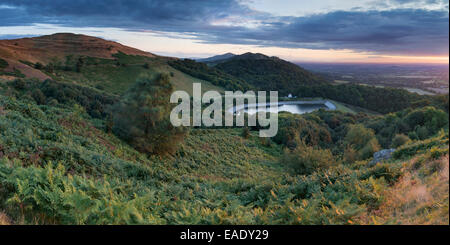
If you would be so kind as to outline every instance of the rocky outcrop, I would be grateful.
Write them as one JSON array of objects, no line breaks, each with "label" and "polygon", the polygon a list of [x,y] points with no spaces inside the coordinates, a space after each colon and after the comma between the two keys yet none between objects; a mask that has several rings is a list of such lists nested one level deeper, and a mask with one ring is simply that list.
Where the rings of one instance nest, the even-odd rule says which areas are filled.
[{"label": "rocky outcrop", "polygon": [[391,158],[391,154],[396,150],[392,148],[390,149],[384,149],[380,151],[374,153],[373,156],[373,160],[369,162],[369,166],[371,167],[375,165],[380,162],[387,160]]}]

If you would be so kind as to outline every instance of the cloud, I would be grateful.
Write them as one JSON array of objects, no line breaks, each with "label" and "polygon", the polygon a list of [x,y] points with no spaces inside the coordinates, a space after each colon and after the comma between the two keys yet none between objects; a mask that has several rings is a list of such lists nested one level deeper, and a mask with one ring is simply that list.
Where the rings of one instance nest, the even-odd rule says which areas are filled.
[{"label": "cloud", "polygon": [[248,32],[243,35],[239,32],[236,36],[227,35],[226,39],[232,38],[236,40],[242,38],[246,40],[254,40],[254,45],[263,40],[263,45],[267,45],[314,48],[321,49],[347,49],[380,53],[420,55],[437,55],[448,54],[448,12],[444,11],[415,10],[411,9],[396,9],[398,10],[357,12],[345,11],[339,11],[305,17],[292,18],[281,25],[264,27],[257,30]]},{"label": "cloud", "polygon": [[34,23],[56,24],[64,26],[85,27],[114,27],[129,30],[151,31],[176,35],[180,33],[205,43],[248,44],[265,46],[319,49],[346,49],[384,54],[415,55],[448,55],[448,0],[391,0],[391,2],[402,5],[414,2],[443,3],[442,9],[421,9],[403,8],[365,11],[354,9],[346,11],[337,11],[300,17],[285,16],[281,17],[258,11],[252,10],[241,1],[201,0],[179,0],[175,1],[153,0],[100,0],[94,1],[80,0],[38,1],[16,0],[3,0],[0,10],[0,26],[30,25]]},{"label": "cloud", "polygon": [[248,8],[235,1],[210,0],[206,1],[198,0],[173,0],[169,1],[161,0],[99,0],[95,1],[81,0],[42,0],[38,1],[20,0],[3,0],[5,6],[13,6],[17,8],[10,12],[26,12],[27,15],[23,17],[24,22],[29,22],[32,16],[36,16],[45,18],[41,22],[47,23],[49,22],[67,25],[122,27],[131,27],[135,28],[148,27],[157,27],[167,29],[173,29],[179,32],[183,27],[194,28],[198,28],[216,19],[226,18],[235,15],[245,15],[251,12]]}]

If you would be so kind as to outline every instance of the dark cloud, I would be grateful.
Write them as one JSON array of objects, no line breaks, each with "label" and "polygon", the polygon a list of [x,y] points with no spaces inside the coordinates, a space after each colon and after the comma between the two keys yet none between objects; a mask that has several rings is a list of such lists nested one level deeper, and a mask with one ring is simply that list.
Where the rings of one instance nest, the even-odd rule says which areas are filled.
[{"label": "dark cloud", "polygon": [[293,18],[283,26],[264,28],[245,34],[244,38],[255,38],[255,45],[258,40],[264,40],[266,45],[291,46],[295,47],[349,49],[382,53],[428,55],[433,54],[448,54],[448,29],[449,21],[447,11],[435,11],[404,9],[399,10],[356,12],[340,11],[306,17]]},{"label": "dark cloud", "polygon": [[417,3],[435,4],[443,3],[444,4],[448,4],[448,0],[389,0],[392,2],[400,4]]},{"label": "dark cloud", "polygon": [[[179,31],[183,28],[192,29],[200,28],[215,19],[226,18],[231,15],[245,15],[251,12],[247,7],[241,5],[236,1],[208,0],[173,0],[169,1],[163,0],[98,0],[94,1],[88,0],[2,0],[3,4],[9,6],[18,7],[10,11],[17,14],[24,12],[28,14],[22,17],[25,23],[37,17],[43,18],[40,22],[49,23],[47,22],[58,23],[63,25],[80,26],[102,26],[143,28],[153,27],[160,29]],[[11,21],[6,21],[8,26]]]},{"label": "dark cloud", "polygon": [[[359,10],[339,11],[302,17],[278,17],[252,10],[237,0],[232,1],[212,0],[147,1],[141,0],[99,0],[95,1],[79,0],[42,1],[12,0],[2,0],[2,4],[13,8],[0,8],[0,25],[14,26],[35,23],[48,23],[69,26],[116,27],[128,30],[146,30],[181,33],[188,33],[195,36],[200,42],[215,43],[248,44],[266,46],[291,47],[321,49],[347,49],[385,54],[409,54],[419,55],[448,54],[448,9],[438,10],[412,9],[396,9],[380,11],[363,11]],[[251,22],[260,24],[252,27],[238,24]],[[400,3],[412,2],[410,0],[393,0]],[[222,21],[229,21],[235,25],[224,25]],[[440,0],[425,0],[432,3]]]}]

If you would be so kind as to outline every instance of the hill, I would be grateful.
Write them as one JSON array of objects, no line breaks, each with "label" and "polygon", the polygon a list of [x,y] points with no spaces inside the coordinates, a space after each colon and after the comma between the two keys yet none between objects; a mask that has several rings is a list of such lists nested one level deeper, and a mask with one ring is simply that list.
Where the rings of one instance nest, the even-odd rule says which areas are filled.
[{"label": "hill", "polygon": [[[212,83],[226,88],[227,89],[252,90],[279,91],[279,96],[285,96],[296,91],[300,86],[326,84],[325,80],[302,68],[294,64],[276,57],[271,57],[258,53],[247,53],[240,55],[227,55],[216,57],[212,57],[210,61],[197,62],[189,59],[179,60],[170,62],[171,66],[192,76],[206,80]],[[228,56],[228,58],[223,58],[224,56]]]},{"label": "hill", "polygon": [[0,58],[6,66],[0,68],[0,77],[10,80],[19,77],[36,78],[43,80],[50,78],[56,80],[99,88],[112,93],[120,93],[136,80],[136,77],[143,73],[152,73],[163,72],[171,74],[173,82],[177,89],[192,91],[192,82],[202,82],[204,89],[213,89],[221,91],[223,89],[213,85],[206,81],[194,78],[170,67],[166,62],[177,59],[159,56],[114,42],[95,37],[68,33],[59,33],[51,35],[37,37],[8,40],[0,40]]},{"label": "hill", "polygon": [[204,63],[199,62],[189,59],[184,59],[182,60],[175,60],[169,61],[169,65],[175,69],[181,71],[194,77],[208,81],[213,84],[217,86],[221,86],[227,90],[236,91],[244,91],[251,90],[255,88],[242,79],[237,78],[218,69],[211,67]]},{"label": "hill", "polygon": [[270,91],[268,90],[278,91],[282,95],[286,95],[293,92],[297,88],[302,85],[325,83],[325,80],[298,66],[294,64],[276,57],[270,57],[262,54],[246,53],[244,54],[235,56],[225,60],[224,60],[213,67],[237,78],[245,81],[252,86],[256,87],[261,90]]},{"label": "hill", "polygon": [[0,40],[0,57],[7,59],[20,61],[21,60],[27,61],[35,63],[40,62],[45,64],[54,60],[55,58],[62,59],[69,55],[78,54],[76,55],[113,59],[112,55],[120,52],[129,55],[136,55],[150,57],[156,57],[156,55],[133,48],[122,45],[116,42],[110,41],[95,37],[85,35],[69,33],[58,33],[56,34],[28,38],[5,40]]},{"label": "hill", "polygon": [[200,59],[196,59],[197,62],[201,62],[209,64],[215,64],[227,59],[231,58],[235,56],[235,54],[231,53],[225,53],[227,54],[218,55],[206,58]]}]

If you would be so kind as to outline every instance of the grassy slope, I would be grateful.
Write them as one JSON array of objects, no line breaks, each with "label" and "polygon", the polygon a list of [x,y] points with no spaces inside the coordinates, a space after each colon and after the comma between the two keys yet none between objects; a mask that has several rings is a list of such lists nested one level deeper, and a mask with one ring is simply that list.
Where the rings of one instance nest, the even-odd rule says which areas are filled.
[{"label": "grassy slope", "polygon": [[[142,74],[152,74],[162,72],[172,74],[171,80],[177,90],[182,90],[192,93],[192,83],[197,82],[202,83],[202,90],[215,90],[220,92],[224,89],[213,85],[209,82],[194,78],[170,67],[165,58],[155,58],[140,56],[136,56],[121,54],[115,55],[116,60],[87,57],[86,65],[82,67],[80,72],[72,71],[58,70],[52,73],[46,73],[55,80],[81,84],[96,87],[100,86],[106,91],[118,94],[126,90],[129,86],[135,82],[137,77]],[[150,68],[143,68],[146,62]],[[71,66],[75,66],[74,62]]]},{"label": "grassy slope", "polygon": [[406,224],[410,225],[417,224],[431,224],[435,225],[440,224],[449,224],[449,148],[448,133],[441,132],[438,136],[422,141],[411,142],[399,148],[394,154],[394,159],[389,162],[401,168],[401,174],[396,182],[381,191],[383,196],[383,201],[377,209],[361,215],[359,222],[370,224]]},{"label": "grassy slope", "polygon": [[[142,73],[164,72],[173,74],[172,81],[177,89],[192,92],[192,82],[200,82],[205,90],[212,90],[223,91],[223,89],[203,80],[194,78],[170,67],[167,62],[173,58],[163,57],[122,45],[118,43],[88,36],[68,33],[60,33],[52,35],[11,40],[0,40],[0,78],[11,79],[15,77],[32,77],[44,80],[48,78],[93,87],[101,85],[107,92],[120,93],[126,90],[136,79]],[[54,64],[57,68],[52,71],[44,68],[35,69],[34,64],[38,62],[45,65]],[[84,62],[80,72],[74,72],[79,56],[83,57]],[[148,62],[148,69],[142,66]]]},{"label": "grassy slope", "polygon": [[[114,188],[121,189],[126,196],[119,202],[128,203],[134,201],[133,192],[141,196],[154,195],[160,202],[164,202],[164,207],[173,211],[175,216],[184,209],[194,205],[193,200],[205,203],[218,201],[210,207],[227,205],[223,197],[232,194],[223,189],[240,181],[254,183],[277,177],[282,173],[282,169],[274,163],[281,150],[278,148],[264,149],[256,136],[247,141],[239,136],[241,130],[193,130],[176,157],[149,158],[137,152],[113,136],[95,128],[77,112],[46,107],[39,107],[13,102],[1,96],[2,117],[1,125],[2,132],[0,144],[2,149],[1,169],[7,171],[12,168],[17,175],[33,168],[38,172],[52,161],[54,166],[60,163],[64,168],[64,175],[85,175],[89,179],[97,179],[102,184],[109,182]],[[20,217],[16,222],[30,223],[63,223],[68,222],[44,214],[37,220]],[[0,186],[5,187],[5,178],[14,179],[16,174],[2,172]],[[19,198],[21,203],[25,202],[26,194],[22,193]],[[152,223],[151,218],[143,219],[138,223]],[[111,222],[126,223],[133,223],[129,220],[117,220]],[[150,209],[163,204],[150,203]],[[159,215],[163,216],[165,211],[159,209]],[[33,210],[33,215],[44,211]],[[177,223],[173,217],[167,219]],[[30,114],[20,112],[31,110]],[[15,213],[6,207],[0,207],[9,211]],[[2,189],[2,195],[8,194]],[[156,223],[165,223],[163,219]],[[5,205],[4,199],[0,206]],[[111,201],[111,197],[104,197]],[[195,190],[195,195],[191,192]]]},{"label": "grassy slope", "polygon": [[[436,214],[448,213],[448,179],[439,179],[443,170],[430,171],[429,165],[448,151],[448,133],[427,141],[414,142],[403,147],[398,157],[389,163],[367,168],[367,162],[360,162],[352,166],[337,166],[325,172],[319,172],[309,176],[294,176],[278,159],[282,152],[281,146],[274,144],[270,147],[265,146],[255,134],[248,139],[242,138],[240,129],[193,129],[175,156],[149,157],[139,153],[115,137],[95,127],[98,121],[92,120],[79,107],[64,109],[18,101],[0,95],[0,212],[3,223],[124,224],[181,224],[323,224],[410,223],[416,221],[422,223],[448,223],[448,216],[422,214],[432,212]],[[423,157],[423,183],[430,183],[433,192],[438,192],[423,205],[415,205],[414,196],[402,203],[413,203],[413,207],[425,211],[404,213],[409,217],[398,218],[390,207],[395,200],[391,195],[407,176],[411,174],[412,158]],[[436,153],[427,153],[433,144]],[[447,186],[439,187],[442,182]]]},{"label": "grassy slope", "polygon": [[260,54],[246,53],[246,54],[235,56],[216,65],[215,68],[220,70],[244,81],[253,86],[261,90],[277,90],[282,95],[287,95],[293,92],[299,85],[323,83],[323,79],[296,65],[284,60],[274,57],[270,57]]}]

